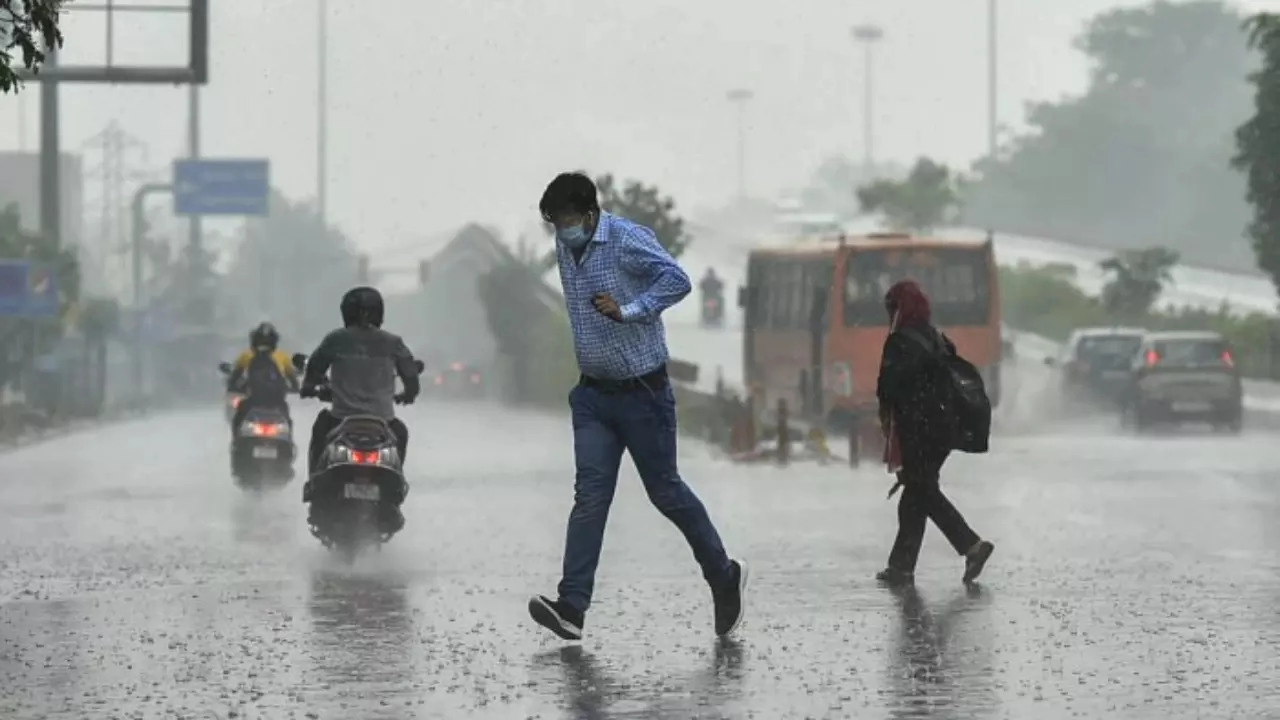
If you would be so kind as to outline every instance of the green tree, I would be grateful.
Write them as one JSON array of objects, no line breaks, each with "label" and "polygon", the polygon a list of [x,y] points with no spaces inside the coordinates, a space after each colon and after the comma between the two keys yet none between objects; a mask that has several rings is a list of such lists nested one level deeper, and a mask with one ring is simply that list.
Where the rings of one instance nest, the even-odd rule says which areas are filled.
[{"label": "green tree", "polygon": [[357,261],[351,240],[337,228],[323,226],[313,204],[291,201],[278,191],[273,189],[268,216],[246,222],[227,279],[239,304],[236,314],[245,325],[267,318],[275,323],[291,345],[301,336],[308,341],[316,340],[336,325],[337,299],[356,282]]},{"label": "green tree", "polygon": [[1141,250],[1125,251],[1101,262],[1100,267],[1111,276],[1102,289],[1101,301],[1105,309],[1116,318],[1136,319],[1148,314],[1166,285],[1172,282],[1171,271],[1180,258],[1177,253],[1163,247],[1154,247]]},{"label": "green tree", "polygon": [[1202,0],[1179,3],[1157,1],[1141,7],[1111,10],[1091,20],[1074,44],[1093,64],[1087,92],[1058,102],[1033,105],[1027,115],[1029,130],[974,166],[977,178],[964,193],[964,218],[971,224],[1015,232],[1088,242],[1118,249],[1140,249],[1147,238],[1157,237],[1190,260],[1237,269],[1255,268],[1247,244],[1235,234],[1247,221],[1243,180],[1229,168],[1233,132],[1249,103],[1247,76],[1257,62],[1246,43],[1239,14],[1223,2]]},{"label": "green tree", "polygon": [[1252,220],[1247,227],[1258,266],[1271,277],[1274,285],[1280,290],[1280,173],[1276,172],[1280,165],[1280,14],[1266,13],[1252,17],[1247,23],[1250,45],[1262,52],[1262,67],[1250,77],[1255,87],[1253,116],[1236,131],[1237,152],[1232,164],[1246,175],[1247,199],[1252,207]]},{"label": "green tree", "polygon": [[628,181],[620,187],[612,174],[605,174],[595,179],[601,206],[605,211],[617,214],[652,229],[660,243],[675,257],[679,257],[693,240],[686,232],[684,220],[676,211],[676,203],[672,197],[663,195],[657,186],[649,186],[637,181]]},{"label": "green tree", "polygon": [[859,188],[856,193],[859,204],[864,213],[880,213],[895,231],[927,232],[950,219],[959,202],[958,181],[947,167],[926,158],[919,158],[905,179],[898,181],[881,179]]},{"label": "green tree", "polygon": [[63,39],[59,26],[60,16],[65,0],[0,0],[0,93],[16,92],[21,89],[21,83],[16,74],[14,67],[15,62],[20,62],[22,68],[38,70],[45,59],[44,48],[62,47]]}]

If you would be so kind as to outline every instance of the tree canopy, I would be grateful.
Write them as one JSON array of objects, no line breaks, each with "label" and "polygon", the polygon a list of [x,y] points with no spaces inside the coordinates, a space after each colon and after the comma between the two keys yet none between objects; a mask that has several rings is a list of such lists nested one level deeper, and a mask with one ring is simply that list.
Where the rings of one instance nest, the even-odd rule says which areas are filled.
[{"label": "tree canopy", "polygon": [[45,48],[61,48],[63,39],[59,26],[61,10],[67,0],[0,0],[0,93],[16,92],[21,89],[21,82],[16,74],[14,64],[19,63],[22,68],[37,70],[45,59]]},{"label": "tree canopy", "polygon": [[1248,22],[1250,44],[1262,53],[1262,68],[1251,76],[1255,89],[1253,116],[1238,129],[1236,135],[1237,153],[1232,163],[1245,174],[1247,182],[1247,198],[1252,207],[1252,219],[1248,227],[1254,253],[1259,267],[1272,278],[1273,284],[1280,290],[1280,175],[1277,171],[1280,166],[1280,14],[1267,13],[1256,16]]},{"label": "tree canopy", "polygon": [[1149,313],[1166,285],[1172,282],[1171,271],[1180,258],[1177,253],[1161,247],[1154,247],[1140,250],[1124,251],[1101,262],[1100,267],[1111,276],[1103,287],[1101,298],[1103,306],[1113,317],[1125,319],[1142,317]]},{"label": "tree canopy", "polygon": [[617,214],[652,229],[660,243],[675,257],[679,257],[693,240],[684,229],[684,220],[676,211],[676,204],[673,198],[663,194],[657,186],[651,186],[632,180],[620,185],[610,173],[595,178],[601,207],[606,211]]},{"label": "tree canopy", "polygon": [[288,344],[314,341],[339,324],[337,309],[340,296],[356,282],[357,260],[349,239],[336,228],[323,226],[313,205],[303,202],[292,202],[277,190],[272,190],[268,217],[247,221],[228,278],[229,283],[235,288],[239,306],[237,314],[245,324],[267,319],[276,324]]},{"label": "tree canopy", "polygon": [[899,181],[881,179],[859,188],[856,193],[862,212],[882,214],[893,230],[908,232],[927,232],[950,219],[959,202],[958,181],[947,167],[926,158],[919,158],[905,179]]},{"label": "tree canopy", "polygon": [[1140,7],[1111,10],[1091,20],[1074,44],[1091,62],[1090,84],[1082,96],[1032,105],[1027,118],[1030,130],[976,165],[977,178],[964,193],[965,219],[975,225],[1134,250],[1158,241],[1194,261],[1237,269],[1254,269],[1253,259],[1240,233],[1247,219],[1243,182],[1229,167],[1234,128],[1248,112],[1247,74],[1256,64],[1241,27],[1242,17],[1228,5],[1212,0],[1175,3],[1162,0]]}]

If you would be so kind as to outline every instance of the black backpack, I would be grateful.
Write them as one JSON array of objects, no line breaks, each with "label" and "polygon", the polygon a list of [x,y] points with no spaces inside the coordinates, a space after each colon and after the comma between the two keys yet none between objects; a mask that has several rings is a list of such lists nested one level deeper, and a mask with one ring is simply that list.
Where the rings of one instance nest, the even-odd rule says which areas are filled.
[{"label": "black backpack", "polygon": [[950,352],[939,335],[932,339],[914,328],[903,328],[898,331],[925,347],[936,361],[933,366],[940,395],[939,399],[950,439],[950,449],[968,453],[988,453],[992,416],[992,408],[981,374],[975,366],[954,352]]},{"label": "black backpack", "polygon": [[245,371],[245,384],[249,394],[259,400],[270,401],[279,401],[284,399],[287,388],[287,383],[273,356],[272,352],[268,350],[256,350]]}]

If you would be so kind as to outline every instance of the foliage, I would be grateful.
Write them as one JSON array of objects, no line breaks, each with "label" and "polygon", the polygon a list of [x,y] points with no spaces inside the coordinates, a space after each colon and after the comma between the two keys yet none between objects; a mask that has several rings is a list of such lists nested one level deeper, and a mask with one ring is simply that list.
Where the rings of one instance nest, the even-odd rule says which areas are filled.
[{"label": "foliage", "polygon": [[103,340],[116,334],[120,330],[121,312],[118,302],[114,299],[97,297],[86,299],[79,311],[78,324],[85,337],[90,340],[97,341]]},{"label": "foliage", "polygon": [[571,329],[566,314],[562,311],[546,313],[536,327],[535,340],[529,358],[528,376],[531,382],[531,386],[526,396],[528,402],[547,408],[565,408],[567,394],[578,381],[578,367],[574,349]]},{"label": "foliage", "polygon": [[1171,269],[1178,263],[1178,253],[1159,247],[1140,250],[1124,251],[1101,262],[1099,267],[1112,275],[1102,290],[1102,304],[1115,318],[1136,318],[1149,313],[1165,286],[1172,282]]},{"label": "foliage", "polygon": [[356,282],[357,260],[350,239],[336,228],[323,226],[312,204],[292,202],[273,189],[268,217],[247,221],[227,279],[240,303],[238,318],[245,326],[267,318],[279,327],[286,344],[315,340],[339,324],[337,309],[340,296]]},{"label": "foliage", "polygon": [[1234,127],[1248,112],[1249,90],[1246,77],[1257,61],[1246,45],[1239,14],[1222,2],[1201,0],[1179,3],[1158,1],[1141,7],[1111,10],[1090,20],[1075,45],[1093,64],[1088,90],[1081,96],[1031,106],[1026,120],[1030,130],[975,166],[978,177],[963,193],[966,223],[1014,232],[1088,242],[1118,249],[1136,249],[1155,238],[1195,263],[1253,270],[1254,263],[1246,243],[1235,238],[1248,219],[1242,179],[1229,168]]},{"label": "foliage", "polygon": [[24,230],[16,204],[11,204],[0,211],[0,258],[25,259],[40,263],[50,268],[57,279],[63,302],[63,309],[80,298],[80,272],[75,254],[69,250],[57,247],[37,234]]},{"label": "foliage", "polygon": [[898,181],[880,179],[858,189],[857,198],[863,212],[882,214],[893,230],[919,233],[926,232],[949,220],[959,203],[958,182],[946,166],[922,157],[915,164],[905,179]]},{"label": "foliage", "polygon": [[[1074,267],[1033,266],[1025,264],[1000,267],[1001,298],[1004,322],[1010,327],[1062,342],[1075,328],[1108,325],[1114,322],[1100,300],[1081,291],[1074,283]],[[1221,332],[1234,347],[1243,373],[1248,377],[1267,377],[1269,369],[1270,332],[1276,320],[1262,313],[1253,313],[1242,316],[1235,314],[1225,305],[1214,310],[1192,307],[1185,307],[1162,311],[1152,311],[1127,319],[1126,324],[1132,324],[1152,330],[1207,330]]]},{"label": "foliage", "polygon": [[1236,152],[1232,165],[1245,173],[1247,181],[1247,199],[1252,207],[1252,220],[1247,228],[1259,268],[1272,277],[1273,284],[1280,290],[1280,173],[1276,173],[1280,165],[1280,14],[1264,13],[1251,18],[1247,24],[1250,45],[1262,52],[1262,68],[1250,77],[1255,89],[1253,117],[1236,131]]},{"label": "foliage", "polygon": [[595,179],[601,206],[605,211],[617,214],[653,230],[658,240],[673,257],[679,257],[693,240],[686,232],[684,220],[676,211],[676,203],[672,197],[663,195],[657,186],[647,186],[632,179],[620,187],[612,174],[605,174]]},{"label": "foliage", "polygon": [[21,55],[21,67],[38,70],[45,59],[44,49],[62,46],[63,38],[59,28],[60,14],[67,0],[0,0],[0,95],[20,90],[22,85],[13,68],[18,51]]}]

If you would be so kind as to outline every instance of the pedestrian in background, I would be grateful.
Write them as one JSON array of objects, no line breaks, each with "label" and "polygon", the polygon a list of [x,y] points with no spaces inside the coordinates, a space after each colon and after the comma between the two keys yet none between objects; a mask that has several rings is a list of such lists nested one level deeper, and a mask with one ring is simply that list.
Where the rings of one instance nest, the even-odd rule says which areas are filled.
[{"label": "pedestrian in background", "polygon": [[885,569],[876,575],[878,580],[891,584],[912,583],[927,521],[931,519],[965,561],[964,582],[976,580],[995,547],[979,537],[940,489],[940,471],[953,446],[952,428],[942,402],[947,381],[943,357],[956,352],[954,344],[931,324],[931,310],[928,298],[916,282],[904,279],[891,286],[885,297],[885,306],[890,318],[890,333],[885,343],[877,388],[881,423],[885,433],[885,464],[898,478],[889,496],[902,487],[898,508],[899,528]]},{"label": "pedestrian in background", "polygon": [[553,179],[540,200],[541,218],[555,227],[558,264],[581,378],[570,394],[576,470],[573,507],[568,522],[562,577],[555,600],[539,595],[528,601],[532,619],[566,640],[581,640],[585,613],[589,607],[607,519],[624,450],[630,454],[652,504],[683,533],[712,591],[715,634],[725,636],[737,628],[744,614],[743,595],[748,576],[746,565],[729,557],[705,507],[677,472],[676,404],[665,366],[669,358],[661,314],[691,292],[691,280],[659,242],[651,229],[601,210],[594,183],[582,173],[564,173]]}]

